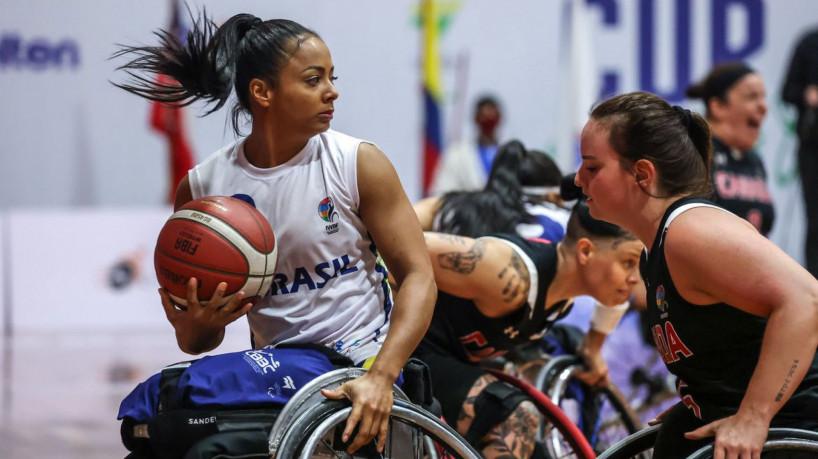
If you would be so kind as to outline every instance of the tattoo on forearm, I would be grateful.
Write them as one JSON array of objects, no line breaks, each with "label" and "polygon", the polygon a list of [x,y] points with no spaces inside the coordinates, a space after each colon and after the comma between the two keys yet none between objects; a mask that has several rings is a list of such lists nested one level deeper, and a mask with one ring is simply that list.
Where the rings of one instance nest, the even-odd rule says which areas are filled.
[{"label": "tattoo on forearm", "polygon": [[510,262],[508,266],[504,267],[498,275],[499,279],[505,279],[506,283],[502,291],[504,297],[504,301],[508,303],[517,300],[520,294],[526,295],[530,287],[530,273],[522,258],[516,252],[512,250]]},{"label": "tattoo on forearm", "polygon": [[775,398],[775,402],[780,402],[783,398],[786,392],[792,381],[793,376],[797,368],[799,363],[799,359],[794,359],[792,364],[788,371],[783,384]]},{"label": "tattoo on forearm", "polygon": [[442,268],[454,271],[463,274],[469,274],[473,272],[478,261],[483,257],[487,243],[486,241],[476,240],[472,246],[465,252],[449,252],[438,255],[438,262]]}]

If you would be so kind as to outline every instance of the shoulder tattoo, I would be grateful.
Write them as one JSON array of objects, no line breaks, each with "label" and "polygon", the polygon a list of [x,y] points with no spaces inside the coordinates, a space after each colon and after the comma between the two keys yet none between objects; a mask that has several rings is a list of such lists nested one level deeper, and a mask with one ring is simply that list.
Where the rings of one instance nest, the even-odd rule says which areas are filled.
[{"label": "shoulder tattoo", "polygon": [[473,272],[478,262],[484,255],[487,242],[480,240],[475,240],[471,247],[465,251],[449,252],[438,255],[438,262],[442,268],[454,271],[463,274],[469,274]]},{"label": "shoulder tattoo", "polygon": [[503,267],[497,277],[506,281],[502,291],[505,302],[509,303],[518,300],[519,296],[527,297],[530,287],[530,273],[525,263],[516,251],[511,249],[511,257],[507,266]]}]

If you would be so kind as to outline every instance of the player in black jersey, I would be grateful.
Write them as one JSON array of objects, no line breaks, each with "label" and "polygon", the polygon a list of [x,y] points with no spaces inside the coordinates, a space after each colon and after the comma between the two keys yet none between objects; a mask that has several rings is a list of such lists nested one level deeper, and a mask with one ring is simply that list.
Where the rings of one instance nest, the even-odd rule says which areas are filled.
[{"label": "player in black jersey", "polygon": [[[568,312],[575,296],[592,295],[605,305],[614,306],[626,301],[638,279],[637,264],[643,245],[622,228],[593,219],[583,203],[575,207],[569,220],[565,239],[558,243],[505,234],[475,239],[439,233],[425,233],[439,292],[431,327],[414,354],[430,366],[435,397],[440,400],[445,419],[488,457],[532,458],[539,415],[531,402],[525,402],[522,393],[500,382],[479,368],[479,363],[502,355],[518,344],[540,339],[552,324]],[[608,367],[600,365],[599,346],[605,335],[591,329],[585,343],[597,351],[587,359],[591,368],[583,377],[587,380],[606,381]]]},{"label": "player in black jersey", "polygon": [[706,109],[706,116],[712,135],[713,154],[711,162],[713,193],[711,200],[753,224],[765,236],[771,231],[775,215],[772,200],[767,184],[766,172],[761,157],[754,151],[767,110],[765,86],[761,75],[745,64],[740,62],[722,64],[714,67],[702,81],[686,89],[687,97],[703,99]]},{"label": "player in black jersey", "polygon": [[646,284],[648,309],[655,343],[670,371],[678,377],[677,385],[682,401],[661,416],[662,427],[654,451],[654,457],[683,457],[715,438],[715,458],[758,458],[770,426],[818,430],[818,281],[744,220],[700,198],[709,196],[711,150],[709,126],[702,117],[651,94],[640,92],[616,96],[595,107],[581,135],[582,164],[575,181],[583,188],[592,216],[630,229],[648,247],[642,259],[642,274]]}]

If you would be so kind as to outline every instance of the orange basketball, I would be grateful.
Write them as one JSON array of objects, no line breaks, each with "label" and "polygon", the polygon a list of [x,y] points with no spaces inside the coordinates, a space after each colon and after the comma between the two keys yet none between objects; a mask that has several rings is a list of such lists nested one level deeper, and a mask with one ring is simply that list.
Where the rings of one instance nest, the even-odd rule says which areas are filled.
[{"label": "orange basketball", "polygon": [[223,304],[228,302],[237,292],[244,291],[246,298],[265,295],[270,287],[273,277],[277,259],[277,250],[274,233],[268,220],[253,206],[240,199],[223,196],[211,196],[188,202],[170,217],[161,230],[156,245],[154,257],[155,268],[159,284],[167,290],[175,303],[186,307],[187,283],[192,276],[198,280],[198,299],[204,305],[212,296],[219,282],[227,282]]}]

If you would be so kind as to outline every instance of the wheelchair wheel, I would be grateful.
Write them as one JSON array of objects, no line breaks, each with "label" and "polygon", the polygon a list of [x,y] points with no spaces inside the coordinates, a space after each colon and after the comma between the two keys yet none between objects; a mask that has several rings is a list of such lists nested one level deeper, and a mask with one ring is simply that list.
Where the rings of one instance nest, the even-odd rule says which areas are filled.
[{"label": "wheelchair wheel", "polygon": [[374,442],[362,448],[351,456],[346,453],[346,446],[340,438],[346,420],[352,409],[346,401],[327,400],[305,411],[297,417],[288,429],[280,442],[276,457],[305,459],[332,458],[366,459],[373,458],[427,458],[432,459],[443,458],[476,459],[482,456],[451,428],[440,420],[416,405],[396,399],[389,421],[389,433],[383,453],[377,453]]},{"label": "wheelchair wheel", "polygon": [[[538,388],[549,396],[554,404],[558,405],[580,428],[596,453],[601,453],[620,440],[638,431],[641,427],[641,422],[618,389],[611,383],[604,387],[592,390],[571,376],[581,367],[581,361],[577,356],[566,355],[551,359],[541,370],[537,377]],[[557,455],[561,454],[559,438],[555,436],[553,431],[547,431],[543,428],[540,434],[548,449]]]},{"label": "wheelchair wheel", "polygon": [[[763,448],[763,452],[804,453],[795,457],[813,457],[818,451],[818,433],[799,429],[779,428],[771,428]],[[620,441],[598,456],[598,459],[628,459],[641,457],[651,451],[658,435],[661,425],[656,425],[642,430]],[[701,448],[688,457],[688,459],[709,459],[713,457],[713,444]]]},{"label": "wheelchair wheel", "polygon": [[[779,428],[771,428],[762,450],[764,452],[774,452],[781,453],[783,457],[791,457],[788,455],[784,455],[783,453],[804,453],[794,457],[817,457],[813,455],[818,454],[818,433],[801,429]],[[690,459],[712,459],[714,455],[713,449],[713,445],[708,445],[698,450],[687,458]]]},{"label": "wheelchair wheel", "polygon": [[[285,433],[297,418],[305,412],[326,399],[321,393],[321,389],[337,387],[345,382],[361,376],[367,372],[363,369],[351,367],[335,370],[320,376],[301,388],[287,403],[277,418],[270,432],[269,439],[269,449],[271,453],[275,454]],[[409,401],[407,397],[397,386],[393,386],[393,392],[395,400]]]},{"label": "wheelchair wheel", "polygon": [[657,438],[661,425],[655,425],[641,430],[619,441],[607,449],[596,458],[599,459],[618,459],[647,458],[652,457],[652,450]]},{"label": "wheelchair wheel", "polygon": [[565,458],[592,459],[597,456],[583,434],[570,418],[555,404],[545,395],[533,386],[522,380],[502,372],[490,370],[489,373],[523,391],[531,400],[546,420],[547,431],[546,436],[554,441],[543,443],[549,455],[553,458]]}]

